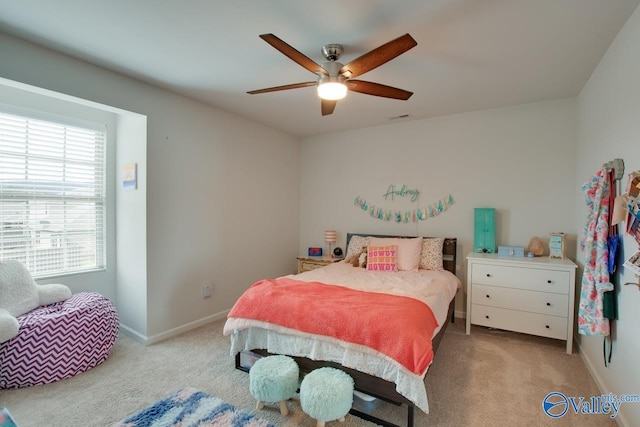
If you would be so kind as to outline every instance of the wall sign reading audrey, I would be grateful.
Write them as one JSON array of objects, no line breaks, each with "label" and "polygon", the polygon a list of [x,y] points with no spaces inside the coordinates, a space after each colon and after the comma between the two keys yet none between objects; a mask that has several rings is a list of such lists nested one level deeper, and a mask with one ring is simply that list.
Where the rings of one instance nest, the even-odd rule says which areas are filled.
[{"label": "wall sign reading audrey", "polygon": [[411,202],[414,202],[419,199],[420,191],[416,189],[407,189],[406,185],[402,185],[402,187],[398,189],[395,185],[391,184],[388,188],[386,193],[382,196],[386,199],[390,197],[392,201],[396,196],[400,197],[404,197],[411,196]]},{"label": "wall sign reading audrey", "polygon": [[383,196],[386,200],[390,199],[393,201],[397,197],[410,197],[411,202],[418,202],[418,207],[410,210],[395,210],[382,208],[369,203],[358,195],[354,200],[354,205],[366,212],[372,217],[381,220],[402,223],[416,222],[437,216],[448,209],[455,201],[452,195],[450,194],[430,204],[426,207],[420,207],[420,191],[416,189],[410,189],[406,185],[396,186],[392,184],[388,187],[386,192]]}]

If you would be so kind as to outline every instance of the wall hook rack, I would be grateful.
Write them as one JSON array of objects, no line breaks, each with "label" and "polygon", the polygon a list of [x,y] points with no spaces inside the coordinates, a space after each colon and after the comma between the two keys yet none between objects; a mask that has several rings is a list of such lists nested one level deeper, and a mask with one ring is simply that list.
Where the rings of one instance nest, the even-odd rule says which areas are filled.
[{"label": "wall hook rack", "polygon": [[619,158],[618,158],[611,161],[607,162],[604,166],[609,169],[613,169],[615,173],[615,179],[618,180],[622,179],[624,175],[624,163],[623,159]]}]

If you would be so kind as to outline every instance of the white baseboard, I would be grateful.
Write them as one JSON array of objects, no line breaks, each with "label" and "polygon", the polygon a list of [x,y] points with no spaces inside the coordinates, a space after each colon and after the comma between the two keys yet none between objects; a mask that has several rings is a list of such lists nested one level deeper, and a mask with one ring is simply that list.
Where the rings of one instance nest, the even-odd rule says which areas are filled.
[{"label": "white baseboard", "polygon": [[146,336],[131,328],[124,324],[120,323],[120,332],[124,334],[133,339],[139,343],[145,345],[146,343],[147,338]]},{"label": "white baseboard", "polygon": [[[593,363],[591,359],[582,351],[578,341],[574,335],[574,344],[577,348],[578,352],[579,353],[589,372],[599,390],[602,394],[606,394],[613,393],[605,384],[601,377],[598,375]],[[630,427],[630,425],[625,418],[622,412],[618,412],[618,414],[615,419],[614,419],[619,426],[624,427]]]},{"label": "white baseboard", "polygon": [[150,345],[184,333],[209,323],[225,318],[230,310],[225,310],[225,311],[214,314],[166,331],[152,336],[147,336],[123,324],[120,324],[121,331],[136,341],[144,345]]}]

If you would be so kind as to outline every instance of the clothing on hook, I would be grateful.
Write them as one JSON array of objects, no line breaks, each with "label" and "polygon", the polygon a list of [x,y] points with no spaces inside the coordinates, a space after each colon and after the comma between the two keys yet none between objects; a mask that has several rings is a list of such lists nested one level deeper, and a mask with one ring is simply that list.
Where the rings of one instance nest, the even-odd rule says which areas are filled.
[{"label": "clothing on hook", "polygon": [[613,290],[613,285],[610,281],[608,268],[609,252],[607,246],[607,239],[609,232],[609,217],[611,189],[608,177],[608,169],[603,167],[582,187],[583,194],[588,210],[588,214],[582,237],[580,241],[580,247],[585,258],[578,311],[578,332],[583,335],[596,335],[605,336],[610,334],[610,323],[603,313],[604,292]]}]

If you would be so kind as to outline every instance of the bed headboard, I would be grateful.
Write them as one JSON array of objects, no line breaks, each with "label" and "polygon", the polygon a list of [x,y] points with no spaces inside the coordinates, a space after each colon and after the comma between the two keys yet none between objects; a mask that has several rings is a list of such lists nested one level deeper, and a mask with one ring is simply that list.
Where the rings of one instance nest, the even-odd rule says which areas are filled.
[{"label": "bed headboard", "polygon": [[[456,274],[456,266],[457,244],[457,238],[445,238],[443,245],[443,268],[451,273]],[[414,238],[418,236],[402,236],[384,235],[361,233],[347,233],[345,253],[347,252],[350,240],[352,236],[374,237],[391,238]],[[427,239],[431,237],[423,237]]]}]

